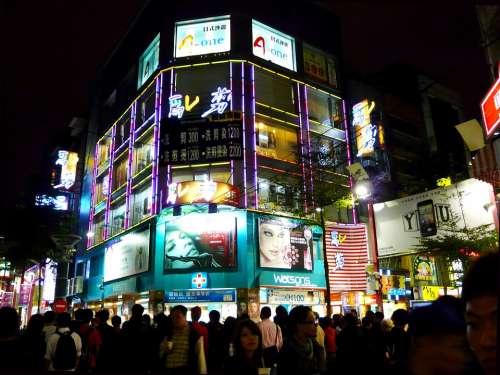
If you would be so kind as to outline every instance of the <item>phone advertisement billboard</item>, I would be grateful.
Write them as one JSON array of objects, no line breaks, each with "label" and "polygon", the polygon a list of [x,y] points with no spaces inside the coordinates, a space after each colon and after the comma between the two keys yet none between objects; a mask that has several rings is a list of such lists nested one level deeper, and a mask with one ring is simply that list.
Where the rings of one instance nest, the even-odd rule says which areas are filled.
[{"label": "phone advertisement billboard", "polygon": [[377,203],[373,205],[378,251],[379,257],[384,257],[418,253],[416,246],[420,243],[419,238],[435,236],[446,233],[454,222],[457,229],[472,228],[490,223],[492,229],[498,224],[497,215],[492,186],[485,182],[474,179],[469,179],[456,184],[391,201]]},{"label": "phone advertisement billboard", "polygon": [[313,234],[311,226],[289,219],[275,217],[271,218],[259,218],[258,223],[259,255],[260,263],[260,267],[265,268],[290,269],[297,270],[312,270],[313,248]]}]

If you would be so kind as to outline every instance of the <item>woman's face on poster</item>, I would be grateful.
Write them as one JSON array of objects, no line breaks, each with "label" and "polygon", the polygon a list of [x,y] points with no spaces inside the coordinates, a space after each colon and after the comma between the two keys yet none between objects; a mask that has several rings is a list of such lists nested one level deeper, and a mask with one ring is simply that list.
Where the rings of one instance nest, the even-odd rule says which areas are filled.
[{"label": "woman's face on poster", "polygon": [[274,262],[282,259],[287,247],[290,242],[290,235],[288,230],[279,224],[262,223],[259,228],[259,241],[261,258],[267,262]]},{"label": "woman's face on poster", "polygon": [[165,242],[166,252],[167,255],[173,257],[195,257],[200,255],[199,251],[190,236],[185,233],[181,231],[174,231],[167,234]]}]

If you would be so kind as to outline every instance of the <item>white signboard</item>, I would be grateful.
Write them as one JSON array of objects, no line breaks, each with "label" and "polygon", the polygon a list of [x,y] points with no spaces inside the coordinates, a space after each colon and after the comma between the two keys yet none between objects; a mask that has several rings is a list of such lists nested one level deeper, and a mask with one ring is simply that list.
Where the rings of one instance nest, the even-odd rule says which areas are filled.
[{"label": "white signboard", "polygon": [[55,296],[56,277],[57,273],[57,263],[48,258],[46,260],[44,277],[43,282],[42,299],[53,303]]},{"label": "white signboard", "polygon": [[450,222],[455,219],[457,223],[457,230],[466,227],[471,228],[490,223],[494,229],[496,209],[493,199],[493,192],[491,184],[474,179],[469,179],[450,186],[387,202],[374,204],[374,211],[378,253],[380,257],[408,254],[416,252],[415,246],[419,244],[419,238],[436,236],[444,233]]},{"label": "white signboard", "polygon": [[296,72],[296,70],[295,39],[279,31],[252,19],[252,49],[254,55]]},{"label": "white signboard", "polygon": [[309,305],[313,305],[320,304],[320,297],[318,291],[292,290],[272,289],[268,289],[268,304],[286,304]]},{"label": "white signboard", "polygon": [[174,55],[176,58],[181,57],[218,53],[230,51],[231,47],[230,33],[230,16],[225,16],[221,17],[185,21],[176,23],[175,38],[175,46]]},{"label": "white signboard", "polygon": [[118,241],[106,248],[104,262],[104,280],[105,282],[133,275],[147,271],[149,267],[149,235],[150,229],[148,228],[140,232],[133,232],[120,237]]}]

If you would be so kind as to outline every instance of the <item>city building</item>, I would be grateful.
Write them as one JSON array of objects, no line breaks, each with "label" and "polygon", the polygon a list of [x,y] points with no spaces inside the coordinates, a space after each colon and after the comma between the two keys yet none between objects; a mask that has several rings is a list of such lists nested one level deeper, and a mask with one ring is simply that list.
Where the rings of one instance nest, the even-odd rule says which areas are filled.
[{"label": "city building", "polygon": [[[331,35],[338,36],[336,16],[308,3],[279,3],[272,11],[268,6],[215,4],[210,11],[202,11],[195,5],[149,1],[103,68],[98,80],[89,123],[87,151],[80,215],[87,241],[79,250],[71,278],[84,277],[83,291],[72,290],[82,302],[95,309],[103,307],[127,318],[132,304],[141,302],[152,315],[179,303],[202,306],[205,321],[209,310],[218,309],[223,316],[248,313],[252,319],[258,319],[259,306],[308,304],[322,315],[327,301],[322,222],[317,218],[320,211],[324,220],[348,223],[356,222],[356,213],[352,207],[337,203],[350,199],[351,180],[347,171],[350,155],[346,107],[338,72],[340,53]],[[313,22],[328,25],[329,35],[325,36],[320,29],[306,26]]]}]

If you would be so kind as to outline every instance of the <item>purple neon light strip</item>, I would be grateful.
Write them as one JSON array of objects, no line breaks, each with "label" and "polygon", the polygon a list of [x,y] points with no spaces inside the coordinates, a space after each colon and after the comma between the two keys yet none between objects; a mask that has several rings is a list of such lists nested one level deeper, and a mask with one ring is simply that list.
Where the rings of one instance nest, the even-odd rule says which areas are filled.
[{"label": "purple neon light strip", "polygon": [[242,117],[243,149],[243,178],[244,200],[244,207],[248,209],[248,202],[247,181],[247,174],[246,151],[246,126],[245,115],[246,117],[245,108],[245,65],[243,61],[241,64],[241,74],[242,96]]},{"label": "purple neon light strip", "polygon": [[[98,160],[99,142],[97,142],[95,149],[94,163],[93,170],[93,174],[91,190],[91,203],[89,221],[89,228],[88,232],[91,233],[93,232],[93,216],[94,216],[96,201],[95,203],[96,196],[95,198],[96,188],[96,179],[98,167]],[[94,237],[87,237],[87,248],[93,245]]]},{"label": "purple neon light strip", "polygon": [[250,66],[252,90],[251,104],[253,133],[252,135],[253,141],[252,140],[253,152],[253,157],[254,161],[253,172],[254,194],[254,207],[258,209],[258,183],[257,168],[256,135],[256,112],[255,105],[256,107],[255,88],[255,80],[254,76],[255,72],[255,68],[253,64]]},{"label": "purple neon light strip", "polygon": [[[348,125],[347,118],[346,105],[345,100],[342,100],[343,109],[344,123],[344,127],[346,138],[347,160],[349,167],[352,163],[350,148],[350,142]],[[354,224],[357,224],[357,220],[356,209],[354,203],[355,202],[351,202],[353,203],[352,207],[352,211],[353,219]],[[353,189],[353,179],[351,175],[349,175],[349,182],[351,193]]]},{"label": "purple neon light strip", "polygon": [[112,128],[111,143],[110,148],[111,150],[108,180],[108,192],[107,196],[105,216],[104,233],[104,239],[108,238],[110,215],[110,207],[112,191],[113,176],[114,162],[115,152],[114,147],[116,131],[116,123]]},{"label": "purple neon light strip", "polygon": [[[174,69],[172,68],[170,72],[170,85],[169,96],[171,96],[173,95],[174,85]],[[172,176],[171,165],[169,164],[167,168],[167,184],[170,184],[172,181]]]},{"label": "purple neon light strip", "polygon": [[132,112],[130,129],[129,146],[129,156],[127,166],[127,177],[126,202],[126,212],[124,228],[128,228],[130,225],[130,208],[131,198],[132,178],[133,174],[132,170],[133,162],[133,158],[135,154],[134,150],[135,140],[135,131],[137,112],[137,99],[132,106]]},{"label": "purple neon light strip", "polygon": [[304,161],[304,146],[303,139],[302,108],[301,104],[300,85],[301,84],[297,83],[297,88],[298,98],[297,98],[299,117],[299,132],[300,138],[301,160],[301,164],[303,184],[304,198],[304,209],[307,214],[307,206],[306,183],[305,166]]},{"label": "purple neon light strip", "polygon": [[[312,198],[314,195],[314,186],[312,168],[312,164],[311,143],[310,136],[309,115],[308,107],[307,86],[303,84],[304,92],[304,96],[305,114],[305,118],[307,133],[308,148],[309,164],[310,168],[309,172],[310,174],[311,194]],[[315,205],[314,198],[312,201],[313,206],[313,210],[315,209]]]},{"label": "purple neon light strip", "polygon": [[152,196],[151,215],[155,215],[158,211],[158,176],[159,162],[158,164],[159,154],[159,123],[161,115],[161,89],[162,75],[156,79],[155,121],[154,130],[154,152],[153,165],[152,188]]},{"label": "purple neon light strip", "polygon": [[[229,63],[230,73],[230,89],[232,97],[234,97],[233,90],[233,67],[232,62]],[[230,170],[231,184],[234,184],[234,160],[230,160]],[[233,100],[231,100],[230,103],[230,111],[233,112]]]}]

